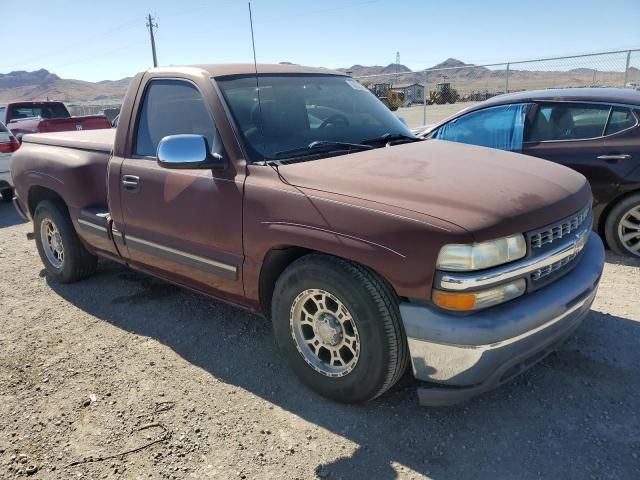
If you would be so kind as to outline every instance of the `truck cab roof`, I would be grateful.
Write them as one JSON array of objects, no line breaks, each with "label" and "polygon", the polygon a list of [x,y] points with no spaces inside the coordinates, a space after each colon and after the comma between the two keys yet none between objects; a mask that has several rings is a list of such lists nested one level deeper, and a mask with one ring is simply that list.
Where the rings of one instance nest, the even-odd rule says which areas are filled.
[{"label": "truck cab roof", "polygon": [[[221,77],[233,75],[246,75],[255,74],[256,70],[256,66],[252,63],[246,63],[242,64],[201,64],[181,66],[152,68],[146,71],[152,73],[167,73],[171,72],[193,74],[197,69],[201,74],[204,70],[210,77]],[[340,75],[345,76],[346,74],[340,71],[317,67],[312,67],[290,64],[257,64],[257,68],[258,74],[319,74]]]}]

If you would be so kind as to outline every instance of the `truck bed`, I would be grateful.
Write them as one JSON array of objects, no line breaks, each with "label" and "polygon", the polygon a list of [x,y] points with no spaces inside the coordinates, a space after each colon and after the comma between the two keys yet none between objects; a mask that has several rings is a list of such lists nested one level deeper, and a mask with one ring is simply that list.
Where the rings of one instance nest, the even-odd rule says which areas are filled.
[{"label": "truck bed", "polygon": [[116,129],[99,129],[97,130],[70,131],[50,133],[34,134],[28,134],[23,137],[23,142],[77,149],[104,152],[109,153],[113,148]]}]

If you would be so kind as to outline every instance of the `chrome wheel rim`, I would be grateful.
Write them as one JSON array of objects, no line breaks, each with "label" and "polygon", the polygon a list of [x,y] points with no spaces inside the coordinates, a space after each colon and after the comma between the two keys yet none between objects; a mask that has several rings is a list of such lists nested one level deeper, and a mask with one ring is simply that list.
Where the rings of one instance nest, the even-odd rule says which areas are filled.
[{"label": "chrome wheel rim", "polygon": [[620,241],[626,250],[632,254],[640,257],[640,205],[636,205],[627,211],[622,217],[618,225],[618,234]]},{"label": "chrome wheel rim", "polygon": [[41,224],[40,230],[43,249],[48,261],[56,268],[61,268],[64,262],[64,249],[60,233],[54,222],[48,218],[44,218]]},{"label": "chrome wheel rim", "polygon": [[322,289],[310,289],[302,292],[294,299],[290,313],[290,325],[292,337],[299,352],[307,363],[316,371],[328,377],[342,377],[351,372],[357,364],[360,352],[360,344],[358,331],[352,316],[347,308],[337,297]]}]

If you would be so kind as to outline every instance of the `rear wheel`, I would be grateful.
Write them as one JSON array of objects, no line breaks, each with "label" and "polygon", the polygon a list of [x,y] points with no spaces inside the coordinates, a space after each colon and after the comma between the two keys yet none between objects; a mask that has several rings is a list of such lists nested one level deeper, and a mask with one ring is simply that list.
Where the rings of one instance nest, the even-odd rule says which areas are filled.
[{"label": "rear wheel", "polygon": [[34,216],[34,231],[37,248],[42,261],[49,275],[61,283],[70,283],[89,276],[95,272],[97,265],[97,257],[86,250],[77,235],[66,210],[61,203],[49,201],[44,201],[37,205]]},{"label": "rear wheel", "polygon": [[634,194],[624,199],[614,206],[607,217],[605,224],[605,237],[610,248],[615,252],[621,255],[632,255],[640,257],[640,194]]},{"label": "rear wheel", "polygon": [[407,367],[407,346],[395,294],[389,286],[373,272],[359,265],[335,257],[313,254],[301,258],[288,267],[278,280],[274,291],[272,315],[276,340],[288,363],[303,383],[322,395],[337,401],[348,403],[367,401],[380,395],[396,383]]}]

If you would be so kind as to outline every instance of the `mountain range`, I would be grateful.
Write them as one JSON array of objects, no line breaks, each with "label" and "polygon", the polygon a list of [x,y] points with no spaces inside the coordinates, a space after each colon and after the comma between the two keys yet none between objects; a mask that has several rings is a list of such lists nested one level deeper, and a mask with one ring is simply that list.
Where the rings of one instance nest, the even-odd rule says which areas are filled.
[{"label": "mountain range", "polygon": [[69,103],[80,102],[87,102],[105,104],[121,102],[130,81],[131,77],[114,81],[108,80],[97,82],[93,82],[71,79],[62,79],[57,75],[44,69],[30,72],[24,71],[16,71],[5,74],[0,74],[0,103],[23,100],[42,100],[47,99],[64,101]]},{"label": "mountain range", "polygon": [[[122,101],[131,77],[113,81],[109,80],[97,82],[61,78],[57,75],[44,69],[33,71],[16,71],[0,75],[0,103],[21,100],[38,100],[47,99],[83,104],[116,104]],[[422,83],[426,81],[430,88],[435,88],[435,83],[448,82],[461,92],[482,91],[502,91],[505,86],[506,69],[502,68],[488,68],[465,63],[452,57],[443,62],[436,65],[426,72],[414,72],[405,65],[393,63],[385,66],[365,66],[357,64],[350,67],[337,69],[356,77],[380,75],[360,80],[369,83],[388,83],[399,84]],[[509,68],[509,90],[516,90],[542,88],[579,86],[622,86],[625,73],[617,71],[605,71],[588,68],[579,68],[564,70],[528,70]],[[640,70],[631,66],[628,78],[640,79]]]}]

